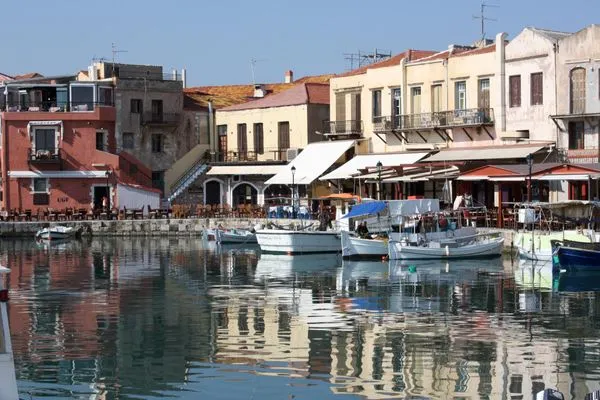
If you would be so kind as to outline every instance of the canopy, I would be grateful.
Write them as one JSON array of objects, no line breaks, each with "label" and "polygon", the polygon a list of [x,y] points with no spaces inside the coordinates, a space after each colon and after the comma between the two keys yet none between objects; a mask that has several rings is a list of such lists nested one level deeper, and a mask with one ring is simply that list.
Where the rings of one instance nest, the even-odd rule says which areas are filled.
[{"label": "canopy", "polygon": [[524,158],[543,149],[547,145],[527,145],[523,146],[506,146],[484,147],[454,148],[442,150],[426,159],[422,162],[462,161],[481,160],[506,159],[511,159]]},{"label": "canopy", "polygon": [[316,199],[319,200],[337,200],[356,201],[360,201],[361,197],[357,195],[355,195],[348,193],[334,193],[326,196],[320,197]]},{"label": "canopy", "polygon": [[376,167],[377,163],[380,161],[383,167],[391,167],[403,165],[413,164],[427,155],[428,153],[421,152],[423,153],[394,153],[372,154],[363,154],[354,156],[352,159],[333,171],[321,177],[320,180],[326,180],[347,179],[359,175],[359,170]]},{"label": "canopy", "polygon": [[341,218],[352,218],[367,215],[374,215],[382,211],[387,207],[387,203],[384,201],[371,201],[362,203],[353,206],[349,213],[348,213]]},{"label": "canopy", "polygon": [[[274,176],[265,182],[266,185],[281,184],[292,184],[309,185],[320,176],[338,160],[348,149],[354,145],[355,140],[346,140],[342,141],[318,142],[307,145],[289,164],[285,166]],[[292,173],[292,167],[294,167],[294,173]]]}]

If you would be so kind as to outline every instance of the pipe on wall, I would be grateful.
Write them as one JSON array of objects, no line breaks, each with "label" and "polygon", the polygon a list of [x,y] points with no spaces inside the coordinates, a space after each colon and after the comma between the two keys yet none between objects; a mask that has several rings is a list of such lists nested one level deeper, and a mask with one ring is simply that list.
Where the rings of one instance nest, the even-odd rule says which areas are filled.
[{"label": "pipe on wall", "polygon": [[503,32],[497,34],[495,41],[497,58],[498,66],[498,74],[500,102],[500,131],[505,133],[506,129],[506,95],[505,50],[505,42],[507,34]]}]

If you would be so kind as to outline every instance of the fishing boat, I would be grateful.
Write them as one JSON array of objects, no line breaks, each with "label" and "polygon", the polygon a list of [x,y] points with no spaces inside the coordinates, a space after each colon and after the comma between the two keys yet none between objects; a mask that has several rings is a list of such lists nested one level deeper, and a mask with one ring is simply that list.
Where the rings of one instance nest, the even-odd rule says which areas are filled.
[{"label": "fishing boat", "polygon": [[74,228],[61,225],[57,225],[45,228],[38,231],[35,236],[37,239],[44,240],[64,240],[69,239],[75,236],[80,231]]},{"label": "fishing boat", "polygon": [[593,270],[600,271],[600,243],[587,243],[565,240],[563,241],[553,240],[552,245],[554,253],[552,258],[552,262],[554,270],[565,271],[569,272],[578,271]]},{"label": "fishing boat", "polygon": [[240,229],[234,229],[224,230],[216,229],[215,232],[215,239],[217,243],[224,244],[257,244],[256,234],[250,230]]},{"label": "fishing boat", "polygon": [[0,266],[0,399],[4,399],[19,400],[18,394],[13,354],[12,350],[11,337],[9,325],[7,309],[8,295],[8,289],[4,288],[3,277],[11,271],[7,268]]},{"label": "fishing boat", "polygon": [[336,231],[321,231],[304,229],[300,230],[282,229],[262,229],[256,231],[256,239],[262,251],[268,253],[297,254],[320,253],[337,253],[341,252],[340,232]]}]

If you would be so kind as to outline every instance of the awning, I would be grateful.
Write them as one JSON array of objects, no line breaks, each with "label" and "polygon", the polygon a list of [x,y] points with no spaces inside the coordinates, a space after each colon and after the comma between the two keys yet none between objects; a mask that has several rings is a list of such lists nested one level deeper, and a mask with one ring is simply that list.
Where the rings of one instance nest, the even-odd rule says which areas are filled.
[{"label": "awning", "polygon": [[386,202],[382,201],[370,201],[368,202],[361,203],[352,207],[352,209],[345,215],[341,218],[352,218],[367,215],[374,215],[384,210],[387,206]]},{"label": "awning", "polygon": [[[355,140],[347,140],[345,141],[333,141],[312,143],[306,146],[302,152],[287,165],[283,167],[277,174],[265,182],[266,185],[279,184],[298,184],[307,185],[311,183],[320,176],[338,160],[348,149],[354,145]],[[295,172],[292,176],[292,167],[295,167]]]},{"label": "awning", "polygon": [[533,176],[532,179],[535,180],[560,181],[565,180],[571,181],[572,180],[580,180],[587,181],[592,176],[589,174],[545,174],[547,175]]},{"label": "awning", "polygon": [[422,162],[449,161],[465,161],[482,160],[505,159],[525,158],[529,155],[537,152],[546,147],[546,145],[537,145],[533,146],[508,146],[486,147],[481,147],[459,148],[442,150],[436,154],[427,158]]},{"label": "awning", "polygon": [[450,168],[446,168],[442,169],[415,173],[385,179],[381,181],[385,183],[399,182],[422,181],[427,181],[431,179],[455,179],[460,170],[455,166],[451,166]]},{"label": "awning", "polygon": [[286,165],[235,165],[229,166],[222,165],[218,166],[212,166],[206,175],[274,175],[278,173]]},{"label": "awning", "polygon": [[346,163],[335,170],[321,177],[320,180],[326,180],[347,179],[359,174],[359,169],[365,169],[368,167],[375,167],[379,161],[383,167],[390,167],[402,165],[412,164],[420,160],[429,153],[420,152],[408,153],[368,154],[357,155]]},{"label": "awning", "polygon": [[107,178],[106,171],[102,170],[100,171],[30,171],[8,171],[8,176],[11,178],[56,178],[71,179],[94,178]]}]

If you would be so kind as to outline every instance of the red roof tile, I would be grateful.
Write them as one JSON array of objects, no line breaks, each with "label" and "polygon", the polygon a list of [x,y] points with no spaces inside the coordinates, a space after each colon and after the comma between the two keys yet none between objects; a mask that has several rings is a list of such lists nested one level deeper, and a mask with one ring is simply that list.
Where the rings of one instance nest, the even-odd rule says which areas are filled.
[{"label": "red roof tile", "polygon": [[253,109],[278,107],[298,105],[311,103],[322,104],[329,104],[329,84],[303,83],[294,86],[282,92],[258,99],[253,100],[243,103],[222,108],[221,111],[235,111]]},{"label": "red roof tile", "polygon": [[32,72],[30,73],[23,74],[19,75],[16,75],[14,78],[15,80],[30,79],[42,77],[44,76],[36,72]]}]

